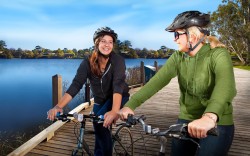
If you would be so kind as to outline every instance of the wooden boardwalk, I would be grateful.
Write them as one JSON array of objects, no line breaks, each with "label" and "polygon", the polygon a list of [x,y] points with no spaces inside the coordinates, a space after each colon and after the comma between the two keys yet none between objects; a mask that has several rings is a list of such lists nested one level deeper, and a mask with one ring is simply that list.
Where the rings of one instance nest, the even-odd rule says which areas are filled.
[{"label": "wooden boardwalk", "polygon": [[[237,87],[238,93],[233,102],[234,110],[234,117],[236,130],[235,135],[232,146],[229,153],[230,156],[250,156],[250,124],[248,123],[250,119],[250,72],[248,71],[238,69],[234,69],[237,83]],[[177,79],[173,79],[169,85],[165,87],[151,98],[144,103],[143,105],[136,109],[136,114],[144,114],[147,118],[146,123],[150,124],[154,127],[158,127],[161,129],[167,128],[171,124],[175,123],[178,113],[178,103],[179,93]],[[42,156],[46,155],[57,156],[69,156],[72,150],[76,145],[76,138],[74,134],[74,124],[74,122],[67,123],[56,131],[54,137],[48,141],[42,142],[28,153],[27,152],[26,156]],[[145,153],[148,155],[156,155],[159,150],[159,141],[152,137],[148,137],[146,144],[146,148],[144,149],[141,141],[135,142],[135,155],[145,155]],[[87,141],[91,149],[93,149],[94,139],[93,135],[88,134],[90,135],[86,135]],[[135,139],[140,137],[138,131],[141,127],[133,127],[132,132]],[[167,147],[167,151],[166,155],[169,155],[170,147],[170,141],[168,141]],[[86,124],[87,129],[92,129],[91,122]],[[85,110],[84,113],[89,113],[90,109]],[[131,91],[134,92],[139,89],[138,88]]]}]

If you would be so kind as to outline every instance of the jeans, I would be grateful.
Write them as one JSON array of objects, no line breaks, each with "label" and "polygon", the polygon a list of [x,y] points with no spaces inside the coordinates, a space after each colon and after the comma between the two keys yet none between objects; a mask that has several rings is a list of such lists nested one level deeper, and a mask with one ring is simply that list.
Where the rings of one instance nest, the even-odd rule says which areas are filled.
[{"label": "jeans", "polygon": [[[95,137],[95,144],[94,155],[97,156],[112,156],[112,140],[111,131],[107,128],[103,127],[103,124],[94,123]],[[108,99],[103,105],[94,104],[93,111],[95,114],[96,115],[104,115],[104,114],[112,109],[112,99]],[[122,100],[121,109],[125,103],[129,100],[129,97],[123,97]]]},{"label": "jeans", "polygon": [[[209,134],[206,138],[202,139],[194,139],[199,143],[200,147],[200,148],[194,143],[190,141],[175,139],[172,140],[172,145],[171,156],[221,156],[227,156],[234,137],[234,125],[218,125],[217,128],[219,135],[220,136],[209,136]],[[179,118],[177,123],[187,123],[191,121],[189,121],[181,119],[180,120]]]}]

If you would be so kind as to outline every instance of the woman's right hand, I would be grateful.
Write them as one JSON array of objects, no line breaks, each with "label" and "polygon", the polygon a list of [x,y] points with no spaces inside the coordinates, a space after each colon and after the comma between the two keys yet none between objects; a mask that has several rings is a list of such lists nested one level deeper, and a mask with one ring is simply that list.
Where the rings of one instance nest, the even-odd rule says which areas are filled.
[{"label": "woman's right hand", "polygon": [[58,112],[63,113],[63,109],[56,105],[56,106],[51,109],[47,112],[47,119],[48,119],[52,121],[54,121],[55,117],[56,116]]},{"label": "woman's right hand", "polygon": [[121,120],[126,120],[128,115],[129,114],[130,114],[134,115],[134,111],[132,110],[128,107],[123,107],[119,112],[119,116]]}]

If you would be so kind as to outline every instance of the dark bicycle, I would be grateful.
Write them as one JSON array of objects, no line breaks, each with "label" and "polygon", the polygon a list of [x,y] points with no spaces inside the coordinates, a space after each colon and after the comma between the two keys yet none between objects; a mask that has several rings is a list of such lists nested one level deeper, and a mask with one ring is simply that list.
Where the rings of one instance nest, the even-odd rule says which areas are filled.
[{"label": "dark bicycle", "polygon": [[[56,119],[66,122],[74,121],[75,123],[74,129],[74,133],[77,138],[77,145],[75,149],[73,150],[71,155],[74,156],[80,155],[84,156],[85,155],[92,156],[94,155],[92,151],[90,150],[89,146],[85,140],[84,137],[86,131],[85,127],[86,125],[87,119],[89,119],[88,121],[94,123],[94,122],[98,123],[102,123],[105,117],[101,116],[95,116],[92,112],[88,115],[87,115],[75,113],[73,114],[58,114]],[[115,131],[113,135],[112,130],[112,126],[110,127],[111,129],[112,138],[113,142],[113,155],[126,156],[132,156],[134,151],[133,150],[133,140],[132,135],[129,128],[132,126],[126,123],[121,123],[116,125],[117,129]],[[80,122],[82,124],[78,130],[77,126]],[[72,119],[76,119],[76,121],[74,120]],[[94,134],[94,133],[95,132],[91,133]]]}]

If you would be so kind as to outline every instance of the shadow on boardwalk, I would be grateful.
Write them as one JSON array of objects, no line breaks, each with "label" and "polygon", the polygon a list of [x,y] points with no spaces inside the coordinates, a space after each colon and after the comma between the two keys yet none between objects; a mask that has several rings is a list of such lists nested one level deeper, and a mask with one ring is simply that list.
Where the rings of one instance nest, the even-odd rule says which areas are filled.
[{"label": "shadow on boardwalk", "polygon": [[[234,110],[234,118],[236,130],[235,135],[232,146],[229,153],[230,156],[241,156],[250,155],[250,124],[247,123],[250,119],[250,82],[250,72],[244,70],[238,69],[234,69],[235,73],[237,88],[238,93],[233,102]],[[144,114],[147,118],[146,122],[154,127],[159,127],[160,129],[164,129],[175,122],[179,111],[178,106],[179,93],[177,79],[173,79],[169,85],[165,87],[142,105],[136,110],[136,114]],[[75,148],[76,143],[76,139],[74,135],[74,125],[72,122],[66,124],[57,131],[54,137],[50,140],[46,142],[42,142],[28,153],[27,156],[33,155],[36,156],[49,155],[54,156],[58,155],[63,156],[71,155],[72,148]],[[135,144],[135,155],[144,155],[147,151],[147,155],[156,155],[159,150],[159,141],[152,137],[149,137],[146,145],[146,149],[144,149],[140,141]],[[91,149],[93,149],[94,139],[93,135],[87,135],[86,138],[89,144]],[[134,138],[135,139],[140,137],[138,130],[140,128],[134,127],[132,130]],[[168,141],[166,155],[169,155],[170,147],[170,141]],[[92,129],[91,122],[86,124],[87,129]],[[83,112],[88,113],[91,108]],[[136,92],[135,88],[132,92]]]}]

